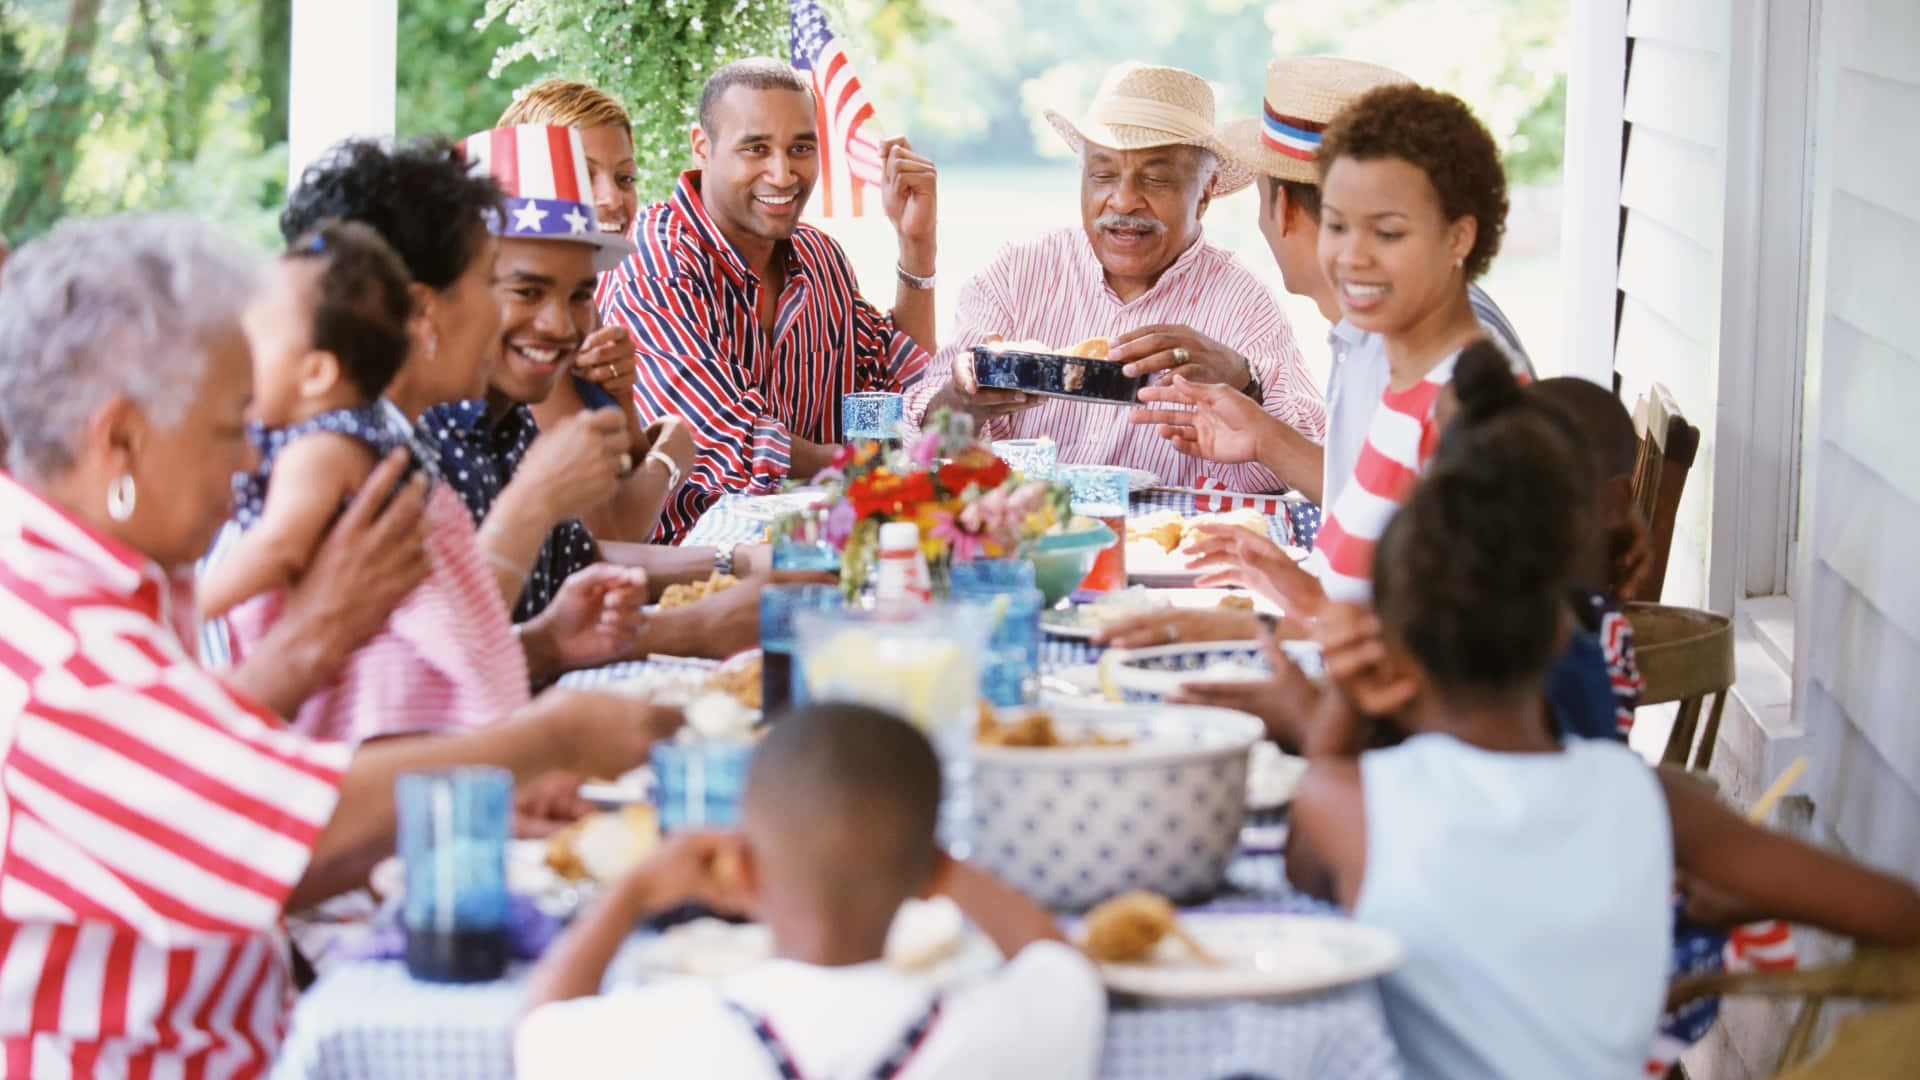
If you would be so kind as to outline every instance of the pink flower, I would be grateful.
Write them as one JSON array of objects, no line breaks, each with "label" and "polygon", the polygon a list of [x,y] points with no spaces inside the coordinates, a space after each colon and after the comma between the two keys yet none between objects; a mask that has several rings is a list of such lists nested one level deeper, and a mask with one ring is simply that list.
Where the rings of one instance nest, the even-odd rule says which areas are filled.
[{"label": "pink flower", "polygon": [[[975,561],[984,555],[984,545],[978,536],[962,528],[953,515],[946,512],[936,512],[932,535],[948,544],[952,560],[962,562]],[[969,506],[962,511],[963,516],[973,506]]]},{"label": "pink flower", "polygon": [[930,470],[940,455],[941,441],[940,432],[925,432],[912,446],[909,451],[910,459],[917,467]]}]

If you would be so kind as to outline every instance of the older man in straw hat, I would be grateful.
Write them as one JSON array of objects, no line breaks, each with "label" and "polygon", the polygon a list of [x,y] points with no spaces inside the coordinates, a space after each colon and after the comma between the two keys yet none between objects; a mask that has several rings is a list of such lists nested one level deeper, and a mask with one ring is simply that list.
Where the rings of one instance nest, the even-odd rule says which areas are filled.
[{"label": "older man in straw hat", "polygon": [[[1288,292],[1311,298],[1333,326],[1327,338],[1332,357],[1327,395],[1329,423],[1323,448],[1214,387],[1177,384],[1144,388],[1142,401],[1195,408],[1141,409],[1130,418],[1136,424],[1156,426],[1182,452],[1218,462],[1257,462],[1321,505],[1328,505],[1350,477],[1389,373],[1381,340],[1346,323],[1317,255],[1321,197],[1314,162],[1323,129],[1351,102],[1378,86],[1410,81],[1402,74],[1381,66],[1337,57],[1312,56],[1275,59],[1268,66],[1262,116],[1234,121],[1223,128],[1219,140],[1228,157],[1256,174],[1260,190],[1258,225],[1276,259]],[[1524,363],[1526,354],[1506,317],[1477,284],[1469,284],[1470,301],[1488,332]]]},{"label": "older man in straw hat", "polygon": [[[908,414],[916,420],[943,404],[975,413],[995,438],[1052,436],[1064,461],[1122,465],[1154,471],[1164,482],[1186,486],[1199,480],[1204,464],[1149,429],[1131,426],[1112,408],[977,388],[972,376],[969,349],[994,337],[1041,340],[1063,348],[1093,336],[1112,339],[1110,356],[1138,373],[1176,372],[1196,382],[1221,384],[1278,422],[1317,440],[1325,429],[1324,403],[1304,368],[1291,328],[1273,296],[1244,264],[1202,237],[1200,222],[1213,197],[1241,189],[1252,179],[1249,169],[1222,154],[1214,127],[1212,90],[1204,80],[1183,70],[1127,63],[1107,75],[1085,122],[1077,125],[1051,110],[1046,117],[1082,158],[1082,224],[1007,247],[960,291],[956,328],[922,382],[908,394]],[[1266,467],[1254,463],[1211,468],[1209,475],[1237,490],[1271,490],[1280,482]]]}]

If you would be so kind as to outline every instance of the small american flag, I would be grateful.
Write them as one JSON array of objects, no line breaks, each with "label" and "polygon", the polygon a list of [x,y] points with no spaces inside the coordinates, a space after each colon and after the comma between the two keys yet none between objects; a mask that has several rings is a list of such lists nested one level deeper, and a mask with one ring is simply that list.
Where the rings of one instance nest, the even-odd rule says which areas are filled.
[{"label": "small american flag", "polygon": [[[791,0],[791,54],[793,67],[810,75],[815,97],[818,128],[821,134],[819,188],[822,194],[821,217],[860,217],[879,204],[877,192],[884,182],[884,162],[878,145],[882,137],[872,106],[838,39],[827,23],[815,0]],[[866,189],[875,188],[876,196],[870,199]]]}]

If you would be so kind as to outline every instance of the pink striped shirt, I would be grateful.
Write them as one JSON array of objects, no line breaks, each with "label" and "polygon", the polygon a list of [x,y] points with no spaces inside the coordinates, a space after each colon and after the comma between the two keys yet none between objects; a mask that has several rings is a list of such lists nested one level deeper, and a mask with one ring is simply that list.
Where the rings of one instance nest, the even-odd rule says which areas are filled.
[{"label": "pink striped shirt", "polygon": [[[524,651],[512,630],[509,614],[478,541],[471,516],[451,484],[437,480],[428,501],[426,545],[432,565],[427,576],[392,613],[384,629],[354,653],[341,673],[305,701],[292,725],[310,737],[358,742],[375,736],[469,729],[495,722],[530,700],[529,676]],[[237,665],[281,615],[285,595],[278,592],[249,600],[230,616],[234,661]]]},{"label": "pink striped shirt", "polygon": [[[1093,336],[1116,337],[1135,328],[1164,323],[1186,325],[1245,356],[1262,388],[1267,412],[1317,441],[1324,437],[1327,422],[1323,397],[1306,372],[1290,324],[1269,290],[1230,252],[1201,239],[1180,255],[1147,292],[1124,304],[1112,289],[1083,228],[1073,225],[1006,248],[958,294],[956,328],[921,382],[907,392],[907,416],[921,423],[930,400],[950,381],[954,359],[993,333],[1009,339],[1039,339],[1063,348]],[[1108,464],[1151,470],[1166,484],[1192,486],[1203,474],[1240,491],[1270,491],[1282,486],[1270,470],[1256,464],[1218,465],[1179,453],[1151,427],[1129,425],[1125,408],[1048,399],[1038,407],[989,422],[986,432],[993,438],[1052,437],[1059,446],[1061,462]]]},{"label": "pink striped shirt", "polygon": [[17,523],[0,542],[0,883],[0,1039],[6,1076],[252,1077],[263,1074],[279,1043],[291,994],[281,912],[333,810],[351,748],[287,733],[270,712],[238,696],[191,659],[178,625],[190,619],[190,589],[177,588],[153,564],[0,475],[0,519]]}]

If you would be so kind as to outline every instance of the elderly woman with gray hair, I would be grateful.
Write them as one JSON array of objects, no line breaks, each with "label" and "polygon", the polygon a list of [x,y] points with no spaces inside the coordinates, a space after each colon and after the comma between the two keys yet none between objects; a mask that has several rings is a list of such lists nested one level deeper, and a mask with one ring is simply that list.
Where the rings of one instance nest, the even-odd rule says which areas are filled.
[{"label": "elderly woman with gray hair", "polygon": [[231,476],[252,461],[245,427],[252,372],[238,314],[254,288],[254,267],[204,227],[179,219],[131,218],[67,224],[19,251],[0,280],[0,427],[9,433],[8,475],[0,482],[0,724],[0,1001],[0,1039],[9,1075],[59,1065],[80,1073],[148,1066],[175,1072],[215,1063],[239,1076],[263,1073],[278,1043],[290,986],[282,914],[357,886],[394,839],[393,783],[402,771],[462,764],[503,765],[522,781],[552,771],[622,770],[644,759],[657,729],[646,704],[603,695],[548,694],[496,725],[472,734],[340,745],[293,735],[278,717],[380,621],[417,574],[421,482],[400,484],[402,461],[385,461],[332,532],[299,600],[245,667],[223,681],[190,655],[191,568],[229,511]]}]

